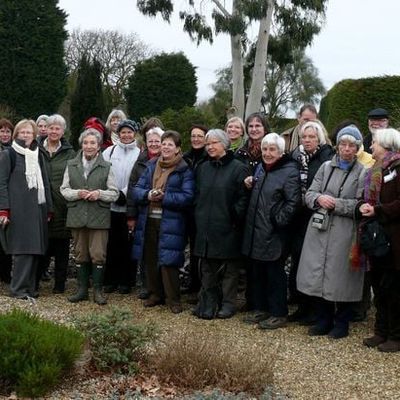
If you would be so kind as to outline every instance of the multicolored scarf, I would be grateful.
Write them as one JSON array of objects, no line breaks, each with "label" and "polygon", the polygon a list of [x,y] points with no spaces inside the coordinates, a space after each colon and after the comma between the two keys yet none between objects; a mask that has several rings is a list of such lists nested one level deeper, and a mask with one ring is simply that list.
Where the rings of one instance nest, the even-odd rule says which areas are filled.
[{"label": "multicolored scarf", "polygon": [[297,158],[300,164],[300,180],[302,195],[303,205],[305,204],[304,200],[308,187],[308,177],[309,163],[312,157],[320,150],[320,146],[317,146],[317,147],[314,152],[310,153],[305,150],[303,145],[300,145],[298,151],[299,149],[299,153]]}]

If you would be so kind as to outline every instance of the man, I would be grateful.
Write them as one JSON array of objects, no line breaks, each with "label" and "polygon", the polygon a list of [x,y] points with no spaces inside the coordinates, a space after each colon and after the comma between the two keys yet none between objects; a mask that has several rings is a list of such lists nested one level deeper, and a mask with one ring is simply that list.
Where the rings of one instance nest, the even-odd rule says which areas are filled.
[{"label": "man", "polygon": [[385,109],[381,108],[377,108],[371,110],[368,114],[368,127],[370,132],[364,137],[363,143],[365,151],[371,154],[372,152],[370,148],[372,141],[373,136],[377,129],[386,129],[389,125],[389,114]]},{"label": "man", "polygon": [[285,141],[285,152],[292,151],[299,145],[299,136],[300,126],[304,123],[310,121],[316,120],[318,118],[318,114],[316,109],[314,105],[310,104],[304,104],[300,109],[297,119],[298,121],[298,125],[294,127],[288,129],[281,134]]}]

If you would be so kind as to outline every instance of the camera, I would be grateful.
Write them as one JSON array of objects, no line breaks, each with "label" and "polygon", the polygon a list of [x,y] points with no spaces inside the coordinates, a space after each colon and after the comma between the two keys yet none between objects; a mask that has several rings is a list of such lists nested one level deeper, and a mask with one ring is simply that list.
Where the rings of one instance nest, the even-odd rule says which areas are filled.
[{"label": "camera", "polygon": [[312,226],[317,229],[324,231],[327,230],[329,221],[329,217],[328,210],[322,208],[312,214]]}]

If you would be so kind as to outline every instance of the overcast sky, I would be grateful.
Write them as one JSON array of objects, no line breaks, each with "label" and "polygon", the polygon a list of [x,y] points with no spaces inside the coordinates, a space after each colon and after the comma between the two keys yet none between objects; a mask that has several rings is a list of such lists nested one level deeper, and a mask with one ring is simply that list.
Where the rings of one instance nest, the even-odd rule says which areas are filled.
[{"label": "overcast sky", "polygon": [[[360,78],[364,77],[400,74],[400,52],[397,47],[400,37],[400,0],[329,0],[326,21],[321,32],[307,52],[312,59],[327,89],[340,80],[347,78]],[[198,84],[198,99],[203,100],[212,95],[211,85],[215,80],[215,70],[230,63],[230,53],[229,36],[219,35],[212,46],[203,42],[198,48],[182,30],[182,25],[178,18],[174,18],[170,26],[159,17],[154,19],[141,15],[136,8],[136,0],[60,0],[58,5],[68,13],[68,31],[75,28],[88,29],[115,29],[125,33],[136,32],[144,42],[154,49],[168,52],[183,51],[197,68]],[[187,4],[187,0],[174,0],[176,9]]]}]

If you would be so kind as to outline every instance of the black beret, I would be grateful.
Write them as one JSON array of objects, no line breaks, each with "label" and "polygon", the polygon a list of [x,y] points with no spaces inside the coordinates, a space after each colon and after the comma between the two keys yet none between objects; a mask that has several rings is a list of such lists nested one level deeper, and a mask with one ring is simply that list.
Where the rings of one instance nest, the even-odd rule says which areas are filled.
[{"label": "black beret", "polygon": [[386,109],[380,108],[376,108],[378,109],[372,109],[368,114],[368,119],[378,119],[389,118],[389,114]]}]

